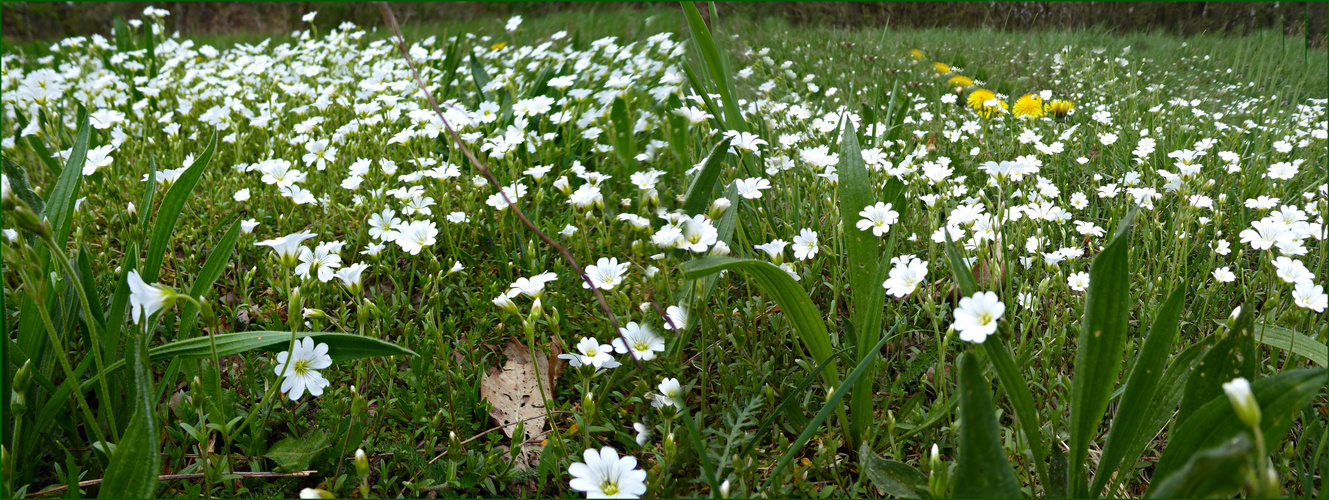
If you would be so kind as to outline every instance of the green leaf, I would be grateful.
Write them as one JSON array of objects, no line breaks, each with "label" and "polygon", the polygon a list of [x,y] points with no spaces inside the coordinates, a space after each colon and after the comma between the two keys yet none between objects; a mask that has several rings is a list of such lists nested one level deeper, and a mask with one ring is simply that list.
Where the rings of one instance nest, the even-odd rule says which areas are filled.
[{"label": "green leaf", "polygon": [[1078,341],[1071,400],[1069,452],[1069,482],[1072,496],[1078,498],[1089,497],[1088,485],[1084,477],[1090,443],[1098,433],[1098,426],[1104,415],[1119,376],[1128,330],[1128,322],[1131,308],[1130,291],[1131,276],[1129,263],[1130,227],[1139,208],[1132,210],[1121,222],[1115,235],[1103,251],[1094,258],[1089,271],[1089,282]]},{"label": "green leaf", "polygon": [[[154,497],[160,460],[158,428],[155,418],[155,412],[157,400],[156,393],[152,390],[153,380],[149,366],[146,336],[141,330],[136,329],[127,352],[129,360],[131,389],[134,411],[126,431],[117,445],[104,475],[98,498],[149,498]],[[96,376],[91,382],[101,378]]]},{"label": "green leaf", "polygon": [[[1149,496],[1154,496],[1154,490],[1176,473],[1201,450],[1215,446],[1249,430],[1235,413],[1227,397],[1219,395],[1200,408],[1169,435],[1168,443],[1153,473]],[[1326,368],[1289,370],[1252,383],[1252,391],[1261,409],[1262,416],[1260,427],[1265,440],[1276,447],[1283,440],[1291,426],[1294,417],[1320,393],[1325,389]]]},{"label": "green leaf", "polygon": [[1180,470],[1153,486],[1149,498],[1230,498],[1239,492],[1245,484],[1256,447],[1245,434],[1241,434],[1224,443],[1195,453]]},{"label": "green leaf", "polygon": [[630,171],[636,171],[636,143],[633,136],[634,123],[628,113],[626,102],[621,96],[615,99],[611,107],[610,116],[612,127],[612,133],[611,137],[616,155]]},{"label": "green leaf", "polygon": [[[716,145],[704,161],[701,169],[692,180],[685,196],[685,200],[681,208],[687,215],[696,215],[705,213],[711,200],[712,193],[719,178],[722,168],[722,160],[728,155],[729,138],[723,138]],[[736,206],[732,205],[728,210],[737,210]]]},{"label": "green leaf", "polygon": [[724,124],[730,129],[742,132],[748,131],[747,125],[741,114],[734,91],[732,80],[725,69],[721,57],[721,53],[713,40],[710,32],[693,2],[681,2],[692,39],[697,45],[712,82],[715,83],[723,105]]},{"label": "green leaf", "polygon": [[1041,482],[1046,485],[1052,483],[1044,460],[1046,456],[1043,447],[1041,425],[1031,391],[1014,360],[1009,347],[1000,336],[990,336],[982,345],[992,363],[994,370],[1014,409],[1016,418],[1022,429],[1030,446],[1030,451],[1034,457],[1033,464]]},{"label": "green leaf", "polygon": [[[801,340],[810,352],[814,363],[830,358],[833,354],[829,333],[819,311],[802,288],[783,270],[767,262],[749,259],[709,256],[683,263],[680,267],[685,278],[694,279],[727,270],[740,271],[751,277],[760,289],[776,301],[784,315],[789,318]],[[822,372],[829,386],[838,386],[836,364],[832,361]]]},{"label": "green leaf", "polygon": [[[1153,399],[1144,413],[1146,421],[1131,441],[1126,444],[1126,450],[1121,456],[1131,464],[1140,457],[1153,440],[1171,420],[1181,400],[1186,381],[1193,372],[1195,365],[1213,344],[1211,336],[1200,342],[1187,347],[1174,357],[1158,383]],[[1108,491],[1115,491],[1119,483],[1127,478],[1128,474],[1119,474],[1110,480]]]},{"label": "green leaf", "polygon": [[[208,291],[220,276],[229,262],[241,232],[241,221],[237,218],[208,256],[206,261],[189,292],[190,296],[201,299]],[[184,301],[181,310],[179,333],[183,336],[189,336],[197,319],[197,307],[192,302]]]},{"label": "green leaf", "polygon": [[959,447],[954,479],[953,495],[958,498],[1021,498],[1020,489],[1011,466],[1004,453],[1000,439],[1001,430],[996,420],[987,382],[973,352],[962,356],[959,374],[960,383],[959,426]]},{"label": "green leaf", "polygon": [[668,126],[667,137],[670,148],[676,157],[680,159],[686,158],[688,139],[688,121],[682,116],[672,112],[683,107],[681,100],[676,93],[670,93],[667,103],[667,118],[666,123]]},{"label": "green leaf", "polygon": [[87,111],[80,104],[78,114],[78,126],[75,140],[68,160],[54,187],[50,191],[43,214],[50,222],[55,243],[60,246],[67,242],[71,228],[72,216],[81,185],[83,167],[89,145],[90,127]]},{"label": "green leaf", "polygon": [[314,430],[304,437],[294,436],[285,438],[273,446],[264,456],[274,461],[281,470],[288,472],[302,471],[308,468],[312,460],[331,446],[331,439],[321,430]]},{"label": "green leaf", "polygon": [[1185,423],[1195,411],[1215,398],[1224,394],[1221,385],[1237,377],[1243,377],[1249,380],[1255,380],[1257,372],[1257,361],[1254,351],[1255,342],[1251,330],[1253,323],[1253,304],[1247,303],[1233,324],[1233,327],[1221,336],[1221,340],[1203,357],[1194,373],[1188,378],[1176,418],[1177,423]]},{"label": "green leaf", "polygon": [[1117,407],[1089,492],[1096,497],[1101,492],[1109,477],[1116,471],[1125,455],[1126,447],[1139,439],[1139,435],[1149,415],[1146,411],[1154,399],[1172,346],[1178,336],[1180,319],[1186,294],[1185,288],[1177,288],[1158,310],[1153,323],[1124,386],[1125,390]]},{"label": "green leaf", "polygon": [[146,177],[147,181],[144,188],[144,194],[139,209],[139,224],[142,230],[146,232],[148,228],[147,223],[149,219],[157,185],[156,179],[157,171],[155,160],[149,158],[149,172]]},{"label": "green leaf", "polygon": [[860,448],[860,456],[864,465],[863,469],[865,474],[875,487],[883,494],[898,498],[920,498],[920,491],[926,492],[928,487],[927,477],[913,467],[901,462],[884,459],[872,451],[866,442]]},{"label": "green leaf", "polygon": [[1311,360],[1317,365],[1324,367],[1329,366],[1329,346],[1312,338],[1283,327],[1258,323],[1255,327],[1255,340],[1260,343],[1288,351]]},{"label": "green leaf", "polygon": [[159,457],[153,446],[156,442],[155,434],[150,435],[149,417],[145,417],[141,411],[135,411],[130,420],[129,427],[112,454],[110,464],[105,471],[98,495],[99,498],[152,498],[155,493],[157,478]]},{"label": "green leaf", "polygon": [[[865,359],[873,354],[865,349],[878,341],[882,321],[885,292],[881,281],[877,281],[880,258],[881,237],[877,236],[870,230],[859,230],[856,225],[860,213],[864,208],[875,204],[878,200],[862,158],[855,128],[851,120],[845,119],[844,123],[837,171],[840,175],[839,192],[839,204],[841,224],[848,261],[848,272],[852,297],[852,323],[857,334],[858,358]],[[875,377],[869,376],[868,380],[856,387],[850,405],[852,410],[851,435],[856,440],[863,434],[874,415],[871,409]]]},{"label": "green leaf", "polygon": [[147,283],[153,283],[157,281],[168,245],[183,206],[212,158],[217,145],[217,135],[215,131],[212,140],[199,157],[179,176],[166,193],[157,212],[144,262],[140,271],[142,279]]},{"label": "green leaf", "polygon": [[488,99],[483,89],[490,83],[490,79],[483,66],[472,54],[469,58],[469,64],[473,80],[477,88],[477,94],[482,101]]},{"label": "green leaf", "polygon": [[[353,334],[326,332],[304,332],[295,334],[297,339],[313,338],[319,343],[329,344],[329,355],[335,362],[371,357],[396,356],[415,356],[416,352],[381,340]],[[285,351],[289,346],[292,335],[288,332],[266,331],[254,331],[215,335],[214,339],[219,356],[228,356],[259,349],[274,352]],[[194,359],[207,359],[213,357],[208,335],[176,341],[150,349],[148,353],[152,361],[175,358]],[[114,373],[124,367],[124,360],[106,366],[106,374]],[[99,377],[93,377],[81,385],[85,392]]]},{"label": "green leaf", "polygon": [[[846,378],[842,386],[835,386],[834,390],[823,406],[786,451],[769,476],[768,483],[778,477],[780,472],[800,453],[803,447],[829,416],[831,412],[841,408],[839,403],[851,390],[854,385],[878,358],[877,355],[860,360],[854,369]],[[873,352],[878,352],[892,337],[886,334],[874,347]]]}]

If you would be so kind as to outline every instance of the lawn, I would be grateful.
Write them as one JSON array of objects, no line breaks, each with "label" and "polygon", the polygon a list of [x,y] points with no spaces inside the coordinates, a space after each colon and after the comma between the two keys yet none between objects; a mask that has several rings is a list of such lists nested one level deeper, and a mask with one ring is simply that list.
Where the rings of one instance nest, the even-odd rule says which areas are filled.
[{"label": "lawn", "polygon": [[710,16],[709,30],[690,4],[402,27],[409,59],[389,39],[391,28],[355,26],[312,14],[297,33],[186,38],[159,30],[169,12],[152,9],[111,33],[7,45],[2,57],[4,232],[3,494],[14,496],[334,497],[1073,497],[1323,496],[1326,491],[1326,122],[1327,53],[1281,33],[1190,37],[1098,31],[852,30],[790,25],[774,17]]}]

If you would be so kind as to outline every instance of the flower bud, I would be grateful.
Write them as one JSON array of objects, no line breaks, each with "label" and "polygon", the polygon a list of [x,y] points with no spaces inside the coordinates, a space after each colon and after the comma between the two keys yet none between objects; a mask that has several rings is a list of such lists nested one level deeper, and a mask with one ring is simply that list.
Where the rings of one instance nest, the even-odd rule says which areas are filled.
[{"label": "flower bud", "polygon": [[516,304],[505,294],[501,294],[493,299],[492,302],[502,310],[513,315],[520,315]]},{"label": "flower bud", "polygon": [[1230,401],[1238,417],[1249,427],[1258,428],[1261,418],[1261,411],[1258,403],[1251,390],[1249,382],[1243,377],[1238,377],[1229,382],[1221,384],[1223,389]]},{"label": "flower bud", "polygon": [[533,300],[531,308],[531,314],[530,314],[532,322],[539,320],[543,315],[543,308],[541,299],[538,297]]},{"label": "flower bud", "polygon": [[929,455],[929,463],[930,471],[937,471],[941,469],[942,465],[938,445],[934,443],[931,447]]},{"label": "flower bud", "polygon": [[730,498],[731,489],[731,485],[730,481],[726,479],[720,486],[720,492],[721,498],[727,499]]},{"label": "flower bud", "polygon": [[367,400],[358,393],[356,386],[351,386],[352,400],[350,411],[352,418],[358,417],[364,411],[367,406]]},{"label": "flower bud", "polygon": [[303,310],[302,314],[305,319],[325,319],[327,316],[323,310],[316,308],[309,308]]},{"label": "flower bud", "polygon": [[595,420],[596,408],[592,393],[588,393],[584,396],[582,404],[588,426]]},{"label": "flower bud", "polygon": [[322,489],[310,488],[304,488],[299,495],[301,499],[331,499],[336,497],[330,492]]},{"label": "flower bud", "polygon": [[23,230],[30,232],[41,238],[49,237],[50,231],[49,225],[45,220],[36,214],[25,204],[19,204],[14,209],[12,213],[16,226]]},{"label": "flower bud", "polygon": [[368,477],[370,470],[369,462],[366,454],[363,449],[357,449],[355,453],[355,457],[354,461],[357,472],[362,479]]},{"label": "flower bud", "polygon": [[730,207],[732,202],[727,198],[718,198],[712,202],[708,215],[709,218],[714,221],[718,221]]},{"label": "flower bud", "polygon": [[672,432],[665,437],[663,445],[665,453],[666,460],[672,459],[676,453],[677,447],[674,435]]},{"label": "flower bud", "polygon": [[202,298],[198,298],[200,312],[206,323],[210,324],[215,322],[215,313],[209,301]]}]

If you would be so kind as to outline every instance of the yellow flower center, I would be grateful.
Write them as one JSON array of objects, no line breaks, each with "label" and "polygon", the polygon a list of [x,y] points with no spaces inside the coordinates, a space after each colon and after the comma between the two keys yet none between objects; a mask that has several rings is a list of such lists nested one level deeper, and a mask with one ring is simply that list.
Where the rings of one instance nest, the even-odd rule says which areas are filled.
[{"label": "yellow flower center", "polygon": [[992,314],[987,312],[983,312],[978,315],[978,323],[981,325],[986,325],[992,322],[993,318]]},{"label": "yellow flower center", "polygon": [[308,361],[304,360],[298,360],[293,363],[292,370],[297,375],[304,375],[308,373],[310,369]]},{"label": "yellow flower center", "polygon": [[609,479],[605,479],[601,485],[601,489],[603,493],[607,496],[613,496],[618,492],[618,488],[617,484],[613,482]]}]

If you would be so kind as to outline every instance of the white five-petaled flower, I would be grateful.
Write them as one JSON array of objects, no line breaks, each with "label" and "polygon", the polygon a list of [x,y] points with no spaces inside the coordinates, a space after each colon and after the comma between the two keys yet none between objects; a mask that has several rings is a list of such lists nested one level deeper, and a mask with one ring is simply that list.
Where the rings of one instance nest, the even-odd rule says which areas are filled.
[{"label": "white five-petaled flower", "polygon": [[928,262],[914,258],[897,264],[889,273],[888,278],[883,284],[888,294],[898,298],[906,296],[914,292],[926,276],[928,272]]},{"label": "white five-petaled flower", "polygon": [[615,368],[621,364],[612,358],[613,346],[606,344],[602,344],[594,338],[584,337],[576,344],[577,354],[568,353],[559,355],[560,358],[568,360],[572,367],[587,365],[592,366],[597,369],[604,368]]},{"label": "white five-petaled flower", "polygon": [[1005,307],[994,292],[977,292],[971,297],[966,297],[961,299],[958,307],[955,311],[955,321],[953,326],[962,340],[977,343],[983,343],[987,336],[994,334],[997,328],[997,321],[1004,315]]},{"label": "white five-petaled flower", "polygon": [[649,440],[651,433],[650,428],[642,423],[638,422],[633,424],[633,427],[636,432],[636,443],[640,446],[645,446]]},{"label": "white five-petaled flower", "polygon": [[620,264],[616,258],[602,258],[598,259],[596,264],[586,266],[584,270],[586,275],[590,278],[591,283],[587,283],[583,280],[582,286],[589,289],[593,285],[597,288],[607,290],[613,290],[617,285],[622,283],[624,274],[628,270],[629,264],[625,263]]},{"label": "white five-petaled flower", "polygon": [[874,205],[865,207],[859,214],[863,218],[857,222],[856,226],[859,230],[864,231],[871,230],[875,236],[881,237],[887,234],[891,225],[895,223],[898,219],[898,212],[892,210],[892,204],[888,203],[878,202]]},{"label": "white five-petaled flower", "polygon": [[342,262],[340,255],[336,252],[336,248],[340,246],[326,243],[318,244],[312,252],[308,247],[301,246],[298,255],[299,263],[295,268],[294,272],[307,280],[316,274],[319,281],[325,283],[333,279],[337,268],[341,268]]},{"label": "white five-petaled flower", "polygon": [[330,383],[317,371],[331,366],[332,360],[328,354],[329,347],[325,342],[316,345],[313,338],[307,337],[295,342],[293,352],[283,351],[278,354],[274,374],[284,377],[280,390],[287,393],[292,401],[297,401],[306,390],[313,396],[320,396]]},{"label": "white five-petaled flower", "polygon": [[142,319],[149,318],[156,312],[173,304],[176,294],[172,289],[160,284],[148,285],[141,277],[137,270],[130,270],[127,279],[130,290],[130,301],[132,318],[135,324],[140,324]]},{"label": "white five-petaled flower", "polygon": [[334,276],[339,279],[350,293],[357,294],[362,290],[363,282],[362,272],[371,266],[364,263],[358,262],[337,270]]},{"label": "white five-petaled flower", "polygon": [[573,477],[570,483],[572,489],[585,493],[588,498],[638,498],[647,491],[646,484],[647,472],[636,468],[637,460],[630,456],[620,457],[615,449],[604,446],[601,450],[587,449],[583,455],[584,462],[574,462],[569,468],[569,472]]},{"label": "white five-petaled flower", "polygon": [[807,228],[800,230],[800,234],[794,237],[792,246],[795,258],[802,260],[807,260],[816,256],[819,250],[818,233]]},{"label": "white five-petaled flower", "polygon": [[[635,322],[629,322],[625,327],[620,329],[623,338],[614,339],[611,343],[614,347],[615,352],[622,354],[630,353],[636,358],[643,361],[653,360],[657,352],[663,352],[665,346],[664,339],[655,335],[647,325],[640,325]],[[627,339],[626,345],[623,339]]]},{"label": "white five-petaled flower", "polygon": [[652,406],[656,408],[666,406],[681,407],[683,402],[682,400],[683,392],[681,384],[676,378],[664,378],[658,387],[659,394],[652,394]]},{"label": "white five-petaled flower", "polygon": [[736,180],[736,190],[739,195],[746,199],[757,199],[762,197],[761,190],[766,190],[771,188],[770,181],[764,178],[748,178],[746,179],[740,179]]},{"label": "white five-petaled flower", "polygon": [[1211,273],[1216,281],[1222,283],[1227,283],[1235,280],[1236,276],[1227,265],[1216,269]]},{"label": "white five-petaled flower", "polygon": [[1300,307],[1321,313],[1325,312],[1327,306],[1329,306],[1329,295],[1326,294],[1322,285],[1317,285],[1308,280],[1297,283],[1292,293],[1295,304]]},{"label": "white five-petaled flower", "polygon": [[413,255],[418,255],[423,248],[435,244],[438,231],[436,224],[431,221],[414,221],[398,227],[398,234],[394,241],[405,251]]},{"label": "white five-petaled flower", "polygon": [[1089,277],[1088,273],[1082,272],[1078,272],[1070,275],[1067,281],[1069,287],[1074,290],[1082,292],[1086,290],[1089,283]]}]

